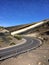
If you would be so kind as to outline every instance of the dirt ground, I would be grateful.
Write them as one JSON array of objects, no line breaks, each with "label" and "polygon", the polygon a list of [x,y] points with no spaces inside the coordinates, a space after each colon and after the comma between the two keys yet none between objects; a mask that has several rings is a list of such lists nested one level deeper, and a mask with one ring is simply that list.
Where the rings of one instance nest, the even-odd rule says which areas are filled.
[{"label": "dirt ground", "polygon": [[46,41],[45,39],[42,45],[42,46],[39,47],[35,49],[25,53],[19,55],[14,57],[12,57],[3,61],[0,61],[0,65],[49,65],[49,59],[48,61],[49,57],[49,36],[47,36],[48,38]]}]

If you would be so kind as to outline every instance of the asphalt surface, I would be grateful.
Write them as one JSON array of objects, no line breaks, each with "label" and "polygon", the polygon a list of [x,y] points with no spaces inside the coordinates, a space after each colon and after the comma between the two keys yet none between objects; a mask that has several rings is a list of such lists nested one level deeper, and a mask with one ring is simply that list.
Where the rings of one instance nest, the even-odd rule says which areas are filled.
[{"label": "asphalt surface", "polygon": [[0,51],[0,60],[1,60],[14,56],[27,51],[34,49],[38,47],[42,44],[41,40],[37,39],[35,39],[28,37],[23,37],[27,40],[26,43],[20,45],[10,48]]},{"label": "asphalt surface", "polygon": [[20,46],[22,47],[18,47],[20,48],[20,51],[25,51],[33,49],[39,46],[40,46],[41,41],[37,39],[34,39],[27,37],[24,38],[28,41],[24,44]]}]

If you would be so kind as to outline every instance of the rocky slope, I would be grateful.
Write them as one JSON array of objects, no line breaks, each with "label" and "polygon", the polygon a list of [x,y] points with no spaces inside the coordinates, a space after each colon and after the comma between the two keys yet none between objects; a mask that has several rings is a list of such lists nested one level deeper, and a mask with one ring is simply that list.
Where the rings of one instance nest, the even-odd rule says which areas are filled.
[{"label": "rocky slope", "polygon": [[14,45],[20,42],[21,40],[20,41],[21,37],[19,36],[20,37],[17,36],[15,37],[10,34],[10,32],[3,27],[0,27],[0,48],[6,47],[12,45]]}]

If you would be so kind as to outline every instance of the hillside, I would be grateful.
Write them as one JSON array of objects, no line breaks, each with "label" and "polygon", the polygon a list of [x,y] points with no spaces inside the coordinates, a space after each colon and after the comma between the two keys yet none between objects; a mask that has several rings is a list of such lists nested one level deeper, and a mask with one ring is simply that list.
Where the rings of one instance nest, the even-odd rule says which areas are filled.
[{"label": "hillside", "polygon": [[[27,52],[7,59],[0,62],[1,65],[16,65],[17,64],[17,65],[49,65],[49,20],[48,20],[48,23],[47,20],[46,20],[47,23],[45,23],[43,25],[41,25],[33,29],[31,29],[25,32],[21,33],[21,36],[22,34],[27,36],[27,35],[30,35],[32,38],[40,39],[42,41],[42,45],[37,48]],[[33,24],[19,25],[19,26],[15,26],[13,27],[13,26],[12,27],[6,27],[6,28],[3,28],[3,30],[0,30],[1,32],[3,32],[3,30],[5,31],[6,30],[8,33],[7,35],[4,33],[4,35],[2,35],[0,34],[0,42],[2,42],[2,45],[0,47],[3,47],[4,46],[5,47],[5,46],[9,46],[10,44],[14,40],[14,42],[18,42],[19,40],[18,40],[13,37],[13,36],[11,36],[10,32],[15,31],[15,30],[18,30],[29,26]],[[36,35],[34,35],[35,33],[37,34],[38,33],[38,35],[36,36]],[[43,22],[45,22],[45,20]],[[5,43],[3,43],[4,41]],[[12,39],[11,38],[12,37]],[[14,39],[16,39],[14,40]],[[15,40],[17,40],[15,41]],[[33,36],[32,36],[33,35]],[[23,59],[23,60],[22,60]]]},{"label": "hillside", "polygon": [[[23,35],[25,35],[29,34],[31,36],[32,36],[33,39],[33,36],[31,34],[32,34],[37,37],[34,38],[38,39],[39,38],[42,42],[43,44],[39,47],[35,49],[22,54],[12,57],[0,62],[1,65],[17,65],[15,64],[20,65],[49,65],[49,20],[48,23],[46,23],[40,26],[35,28],[23,33]],[[19,29],[19,26],[15,26],[13,27],[15,28],[11,27],[6,28],[10,30],[10,32],[13,31],[13,28],[15,32],[16,29]],[[35,34],[39,33],[39,35],[37,36],[33,34],[37,33]],[[21,29],[21,24],[20,27]],[[25,26],[25,25],[24,24],[24,26]],[[22,27],[23,29],[23,26]],[[11,30],[11,28],[12,28],[12,29]],[[22,35],[22,34],[21,33],[21,35]],[[8,37],[8,36],[7,35],[7,37]],[[5,37],[4,36],[4,38],[5,38]],[[23,60],[22,61],[22,59],[23,59]]]},{"label": "hillside", "polygon": [[26,24],[14,26],[4,28],[8,30],[11,32],[13,32],[13,31],[22,29],[35,24],[36,23],[31,23],[33,24]]},{"label": "hillside", "polygon": [[[0,26],[0,47],[5,46],[9,46],[10,44],[10,43],[14,42],[15,43],[16,42],[14,37],[12,36],[10,32],[17,30],[20,30],[29,26],[36,24],[37,22],[36,23],[28,24],[21,25],[8,27],[4,28],[5,27]],[[43,34],[49,35],[49,19],[48,22],[33,29],[31,29],[25,32],[19,34],[24,35],[28,34],[27,35],[29,34],[31,36],[32,33],[34,36],[35,32],[37,34],[38,32],[40,36],[45,35]],[[45,22],[45,20],[42,21]],[[47,21],[47,20],[46,19],[46,21]],[[18,40],[17,39],[17,41],[18,41]]]},{"label": "hillside", "polygon": [[[43,20],[39,22],[42,22],[43,21],[44,22],[46,21],[47,23],[44,24],[37,27],[33,29],[31,29],[27,31],[19,34],[30,34],[30,33],[34,33],[34,32],[40,32],[41,34],[43,32],[49,31],[49,20]],[[10,32],[17,31],[17,30],[20,30],[22,29],[30,26],[35,24],[38,23],[38,22],[32,23],[32,24],[24,24],[24,25],[19,25],[19,26],[11,26],[11,27],[6,27],[7,30],[9,30]],[[47,21],[48,21],[48,22]]]},{"label": "hillside", "polygon": [[20,36],[18,37],[17,35],[16,37],[12,36],[10,32],[6,29],[4,27],[0,27],[0,48],[1,48],[9,46],[14,45],[22,41]]}]

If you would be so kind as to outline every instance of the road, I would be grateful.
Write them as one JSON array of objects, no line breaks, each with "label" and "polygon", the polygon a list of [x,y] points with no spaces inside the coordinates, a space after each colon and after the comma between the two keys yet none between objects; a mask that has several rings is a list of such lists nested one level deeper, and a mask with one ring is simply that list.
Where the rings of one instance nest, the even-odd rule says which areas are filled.
[{"label": "road", "polygon": [[26,43],[20,45],[10,48],[2,50],[0,50],[0,60],[1,60],[14,56],[24,52],[28,51],[32,49],[34,49],[38,47],[42,44],[41,40],[28,37],[23,37],[27,40]]}]

